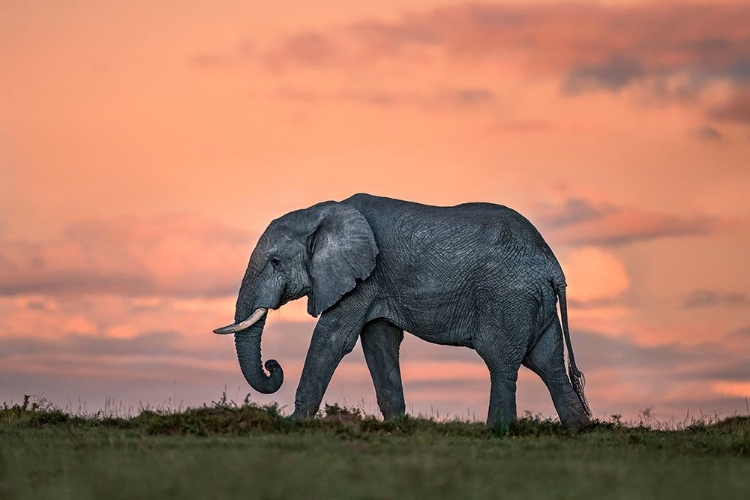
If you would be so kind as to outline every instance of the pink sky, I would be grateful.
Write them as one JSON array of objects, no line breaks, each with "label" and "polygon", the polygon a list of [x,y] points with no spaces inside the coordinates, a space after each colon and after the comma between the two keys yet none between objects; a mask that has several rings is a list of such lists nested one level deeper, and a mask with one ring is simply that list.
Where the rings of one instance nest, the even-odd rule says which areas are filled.
[{"label": "pink sky", "polygon": [[[128,407],[165,404],[171,398],[193,406],[217,399],[226,386],[229,396],[241,399],[250,391],[237,366],[232,341],[210,332],[232,319],[236,291],[257,237],[272,219],[294,209],[363,192],[441,205],[488,200],[518,209],[536,224],[562,261],[568,280],[573,343],[594,414],[602,418],[618,412],[631,419],[647,407],[660,419],[683,419],[685,415],[746,413],[750,387],[750,270],[746,258],[750,235],[750,7],[745,2],[538,2],[460,3],[445,1],[289,2],[0,2],[0,401],[20,400],[24,394],[42,395],[61,405],[99,409],[109,397]],[[408,411],[485,419],[489,385],[487,370],[473,351],[430,345],[408,335],[401,352]],[[286,382],[278,393],[251,399],[291,406],[314,322],[296,302],[270,316],[262,351],[285,367]],[[324,399],[378,409],[359,346],[339,368]],[[554,415],[549,395],[535,375],[522,368],[518,394],[518,410]]]}]

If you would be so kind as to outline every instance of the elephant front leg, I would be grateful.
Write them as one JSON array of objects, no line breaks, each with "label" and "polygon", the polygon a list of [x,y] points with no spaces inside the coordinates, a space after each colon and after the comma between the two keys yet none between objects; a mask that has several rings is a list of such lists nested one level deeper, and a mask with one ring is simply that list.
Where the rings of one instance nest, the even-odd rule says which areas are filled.
[{"label": "elephant front leg", "polygon": [[343,357],[353,350],[362,327],[362,322],[356,322],[341,320],[334,312],[329,312],[322,315],[315,328],[305,362],[296,395],[294,417],[300,418],[313,417],[319,409],[325,392],[336,368]]},{"label": "elephant front leg", "polygon": [[404,395],[399,364],[399,348],[404,335],[403,330],[384,320],[375,320],[365,325],[361,334],[361,342],[367,365],[374,383],[378,405],[385,419],[403,415],[405,411]]}]

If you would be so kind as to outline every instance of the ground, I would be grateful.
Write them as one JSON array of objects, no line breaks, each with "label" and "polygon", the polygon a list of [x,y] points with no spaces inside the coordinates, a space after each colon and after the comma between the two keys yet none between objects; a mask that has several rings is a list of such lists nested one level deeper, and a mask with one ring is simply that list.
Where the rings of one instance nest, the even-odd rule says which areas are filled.
[{"label": "ground", "polygon": [[301,422],[285,419],[275,407],[260,407],[251,403],[237,405],[223,400],[209,407],[179,411],[145,411],[134,417],[74,416],[45,405],[25,403],[0,407],[0,498],[109,498],[269,498],[499,498],[612,499],[639,498],[750,498],[750,416],[737,416],[719,421],[679,425],[669,430],[622,424],[615,418],[574,434],[553,421],[526,417],[510,428],[486,430],[483,424],[457,421],[444,422],[408,417],[386,422],[332,405],[321,418]]}]

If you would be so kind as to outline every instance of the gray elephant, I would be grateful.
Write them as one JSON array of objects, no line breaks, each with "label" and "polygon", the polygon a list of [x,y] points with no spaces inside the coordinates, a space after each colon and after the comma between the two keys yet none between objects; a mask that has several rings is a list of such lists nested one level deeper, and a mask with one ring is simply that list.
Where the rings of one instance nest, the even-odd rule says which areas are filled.
[{"label": "gray elephant", "polygon": [[[276,360],[267,360],[263,371],[260,344],[267,311],[307,295],[309,315],[320,316],[314,331],[296,395],[293,418],[315,416],[337,365],[360,339],[382,414],[386,418],[404,414],[405,406],[399,363],[399,350],[405,330],[428,342],[474,348],[489,368],[491,388],[487,426],[506,425],[516,419],[516,381],[521,364],[538,374],[548,388],[561,422],[577,429],[588,424],[591,416],[583,390],[583,375],[576,367],[568,329],[564,275],[556,257],[534,226],[520,214],[504,206],[487,203],[469,203],[451,207],[437,207],[360,193],[340,202],[325,202],[286,214],[270,223],[253,251],[236,302],[235,323],[213,331],[222,334],[233,333],[240,367],[249,384],[259,393],[275,393],[283,383],[283,370]],[[568,371],[565,365],[563,339],[568,351]],[[556,304],[559,297],[562,323],[558,319]]]}]

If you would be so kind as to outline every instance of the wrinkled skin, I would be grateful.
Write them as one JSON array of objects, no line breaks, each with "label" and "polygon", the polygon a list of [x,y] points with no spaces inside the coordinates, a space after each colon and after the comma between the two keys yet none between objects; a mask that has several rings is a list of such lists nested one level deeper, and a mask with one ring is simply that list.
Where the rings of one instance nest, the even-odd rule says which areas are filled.
[{"label": "wrinkled skin", "polygon": [[[437,207],[360,194],[340,202],[326,202],[282,216],[270,224],[253,252],[238,296],[235,323],[246,320],[257,308],[277,309],[290,300],[308,296],[308,313],[320,318],[315,328],[296,395],[294,417],[307,417],[315,415],[336,367],[360,338],[366,361],[374,383],[378,404],[385,419],[404,414],[405,406],[399,363],[399,348],[405,330],[431,343],[474,348],[489,368],[491,387],[487,426],[507,425],[516,418],[516,382],[522,363],[539,375],[547,386],[561,421],[575,429],[589,424],[590,414],[583,391],[582,375],[576,368],[567,330],[564,275],[550,248],[530,222],[510,208],[486,203],[473,203],[450,207]],[[242,372],[253,389],[266,393],[276,392],[283,382],[283,371],[275,360],[266,361],[267,375],[262,368],[260,346],[264,319],[234,336]],[[561,301],[562,326],[557,314],[557,298]],[[568,350],[568,369],[565,364],[564,341]]]}]

